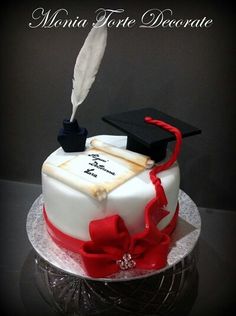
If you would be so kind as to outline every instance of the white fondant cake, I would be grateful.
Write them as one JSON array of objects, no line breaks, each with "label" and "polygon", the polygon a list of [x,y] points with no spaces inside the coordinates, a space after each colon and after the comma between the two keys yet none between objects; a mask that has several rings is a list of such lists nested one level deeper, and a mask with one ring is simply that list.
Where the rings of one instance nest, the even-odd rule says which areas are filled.
[{"label": "white fondant cake", "polygon": [[[144,210],[146,205],[155,195],[155,190],[149,176],[149,170],[145,170],[140,172],[112,190],[108,194],[104,200],[100,201],[76,189],[76,183],[73,187],[48,175],[42,171],[42,186],[44,202],[47,215],[52,224],[62,232],[70,236],[83,240],[90,240],[89,228],[89,224],[92,220],[99,219],[112,215],[117,214],[124,220],[128,229],[131,234],[139,232],[144,229]],[[166,208],[170,213],[160,221],[157,228],[162,229],[166,227],[172,219],[177,207],[179,189],[180,177],[178,164],[176,162],[172,167],[158,174],[165,192],[167,198],[168,204]],[[77,156],[78,153],[65,153],[62,148],[59,148],[48,157],[45,162],[56,166],[60,165]],[[126,148],[127,136],[116,136],[102,135],[95,138],[121,148]],[[105,181],[108,171],[101,173],[100,181]],[[90,142],[92,138],[87,140],[87,147]],[[87,165],[79,167],[86,169]]]}]

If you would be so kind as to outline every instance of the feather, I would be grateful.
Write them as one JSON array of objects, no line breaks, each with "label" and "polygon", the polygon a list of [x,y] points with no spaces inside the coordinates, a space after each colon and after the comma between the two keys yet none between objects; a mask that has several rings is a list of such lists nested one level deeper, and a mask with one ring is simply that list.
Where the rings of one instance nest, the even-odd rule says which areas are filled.
[{"label": "feather", "polygon": [[70,121],[73,121],[76,112],[79,105],[84,101],[87,96],[90,89],[94,81],[104,54],[107,38],[107,30],[106,25],[100,26],[99,25],[100,22],[98,21],[91,30],[88,35],[77,57],[74,69],[72,94],[71,95],[72,109],[72,113]]}]

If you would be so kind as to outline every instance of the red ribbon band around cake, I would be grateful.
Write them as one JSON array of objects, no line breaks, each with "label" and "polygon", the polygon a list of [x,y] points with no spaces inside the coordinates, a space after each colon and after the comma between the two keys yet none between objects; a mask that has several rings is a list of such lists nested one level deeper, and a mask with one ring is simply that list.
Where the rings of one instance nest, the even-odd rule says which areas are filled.
[{"label": "red ribbon band around cake", "polygon": [[87,241],[83,241],[65,234],[52,224],[48,218],[45,208],[43,210],[45,220],[49,234],[57,244],[67,249],[80,254],[85,268],[89,276],[98,278],[109,276],[119,271],[134,268],[149,270],[157,270],[162,268],[166,265],[170,242],[170,235],[174,229],[177,223],[179,207],[178,205],[174,215],[168,226],[161,230],[158,229],[157,225],[169,212],[164,209],[168,203],[160,178],[156,176],[160,172],[169,168],[176,160],[179,153],[182,140],[181,132],[176,128],[164,122],[147,117],[145,119],[146,123],[157,125],[174,134],[176,138],[176,146],[169,160],[166,162],[153,168],[150,172],[150,178],[156,190],[156,196],[151,200],[147,204],[144,211],[145,227],[143,231],[132,235],[129,232],[123,220],[119,215],[115,215],[96,220],[91,221],[89,225],[89,229],[91,240]]}]

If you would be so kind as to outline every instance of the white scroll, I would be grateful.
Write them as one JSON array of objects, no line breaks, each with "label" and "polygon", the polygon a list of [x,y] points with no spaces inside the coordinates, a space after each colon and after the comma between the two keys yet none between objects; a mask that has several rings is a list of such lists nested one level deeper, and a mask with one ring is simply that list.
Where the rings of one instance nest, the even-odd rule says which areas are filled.
[{"label": "white scroll", "polygon": [[57,165],[51,163],[45,162],[42,168],[43,173],[61,182],[100,201],[104,200],[109,192],[116,188],[145,169],[153,166],[154,162],[147,156],[123,149],[107,144],[95,139],[91,140],[91,147],[85,151],[80,153],[76,156]]},{"label": "white scroll", "polygon": [[90,142],[91,146],[99,150],[101,150],[107,153],[117,157],[123,158],[123,159],[134,163],[148,169],[154,166],[154,161],[149,158],[151,157],[148,156],[133,152],[129,150],[116,147],[108,144],[96,139],[94,139]]}]

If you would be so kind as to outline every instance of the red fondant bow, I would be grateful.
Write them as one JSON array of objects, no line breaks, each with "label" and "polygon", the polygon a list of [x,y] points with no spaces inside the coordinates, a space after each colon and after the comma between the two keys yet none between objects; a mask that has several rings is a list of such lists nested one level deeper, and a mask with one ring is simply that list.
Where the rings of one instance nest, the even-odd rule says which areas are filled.
[{"label": "red fondant bow", "polygon": [[169,249],[170,239],[168,235],[159,231],[151,217],[156,208],[156,199],[152,199],[147,205],[145,209],[145,228],[143,232],[132,235],[130,235],[122,218],[117,215],[111,216],[103,219],[92,221],[89,227],[90,231],[91,241],[84,242],[80,250],[81,255],[88,274],[93,277],[103,277],[117,272],[121,269],[125,270],[134,267],[142,269],[160,269],[166,265],[168,251]]}]

